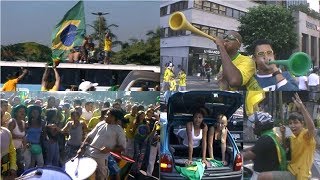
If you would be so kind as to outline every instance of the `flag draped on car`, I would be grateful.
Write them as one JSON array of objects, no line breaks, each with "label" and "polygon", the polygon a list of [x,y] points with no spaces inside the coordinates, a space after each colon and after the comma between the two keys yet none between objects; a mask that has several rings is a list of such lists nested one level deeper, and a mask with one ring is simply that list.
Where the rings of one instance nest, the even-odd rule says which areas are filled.
[{"label": "flag draped on car", "polygon": [[75,46],[81,46],[83,42],[85,34],[86,34],[85,23],[84,5],[82,0],[81,0],[65,14],[63,18],[55,27],[52,33],[52,48],[51,46],[52,52],[52,61],[56,61],[57,59],[61,60],[65,60],[67,55],[71,49]]}]

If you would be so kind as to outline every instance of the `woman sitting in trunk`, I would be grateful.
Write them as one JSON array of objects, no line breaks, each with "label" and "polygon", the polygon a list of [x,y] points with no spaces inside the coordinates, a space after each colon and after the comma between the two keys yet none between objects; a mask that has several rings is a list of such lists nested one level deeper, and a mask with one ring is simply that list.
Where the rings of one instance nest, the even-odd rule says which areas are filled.
[{"label": "woman sitting in trunk", "polygon": [[201,146],[202,144],[202,162],[206,164],[206,158],[207,138],[207,133],[208,129],[207,125],[203,122],[204,115],[206,114],[202,109],[198,109],[193,115],[193,121],[187,123],[186,125],[186,129],[180,129],[182,130],[177,133],[182,139],[183,137],[183,145],[187,146],[188,148],[188,159],[186,162],[187,166],[188,165],[192,164],[193,150],[193,148],[195,148],[199,146],[201,141],[202,141]]},{"label": "woman sitting in trunk", "polygon": [[[219,154],[221,155],[223,164],[226,165],[227,165],[227,161],[225,160],[226,148],[226,142],[228,129],[227,128],[227,117],[224,115],[220,114],[219,116],[218,114],[217,122],[215,125],[210,127],[209,132],[208,146],[209,156],[210,158],[214,158],[213,153],[214,151],[216,155]],[[221,149],[220,147],[221,145]]]}]

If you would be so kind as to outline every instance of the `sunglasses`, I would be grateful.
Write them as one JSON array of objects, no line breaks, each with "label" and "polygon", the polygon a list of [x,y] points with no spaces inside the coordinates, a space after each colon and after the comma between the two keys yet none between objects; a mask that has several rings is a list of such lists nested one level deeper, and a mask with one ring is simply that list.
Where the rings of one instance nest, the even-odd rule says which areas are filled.
[{"label": "sunglasses", "polygon": [[257,57],[261,57],[273,55],[273,51],[271,50],[267,51],[262,52],[264,51],[258,52],[256,54]]},{"label": "sunglasses", "polygon": [[240,44],[241,44],[239,40],[238,41],[238,37],[237,39],[234,35],[230,34],[224,34],[223,37],[224,41],[226,39],[232,41],[236,41]]}]

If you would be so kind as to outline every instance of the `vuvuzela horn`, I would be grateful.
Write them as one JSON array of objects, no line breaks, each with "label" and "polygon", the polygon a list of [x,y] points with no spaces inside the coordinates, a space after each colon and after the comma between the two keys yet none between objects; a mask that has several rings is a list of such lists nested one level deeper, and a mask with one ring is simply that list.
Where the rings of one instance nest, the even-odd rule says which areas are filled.
[{"label": "vuvuzela horn", "polygon": [[205,33],[191,25],[188,21],[185,16],[182,12],[177,11],[172,14],[169,19],[169,25],[171,29],[176,31],[179,30],[188,30],[192,32],[201,36],[203,36],[212,40],[215,41],[216,38]]},{"label": "vuvuzela horn", "polygon": [[293,54],[292,54],[288,60],[278,60],[270,61],[269,64],[275,64],[282,65],[286,66],[291,73],[297,76],[302,76],[306,75],[311,67],[311,59],[309,55],[303,52],[297,52]]}]

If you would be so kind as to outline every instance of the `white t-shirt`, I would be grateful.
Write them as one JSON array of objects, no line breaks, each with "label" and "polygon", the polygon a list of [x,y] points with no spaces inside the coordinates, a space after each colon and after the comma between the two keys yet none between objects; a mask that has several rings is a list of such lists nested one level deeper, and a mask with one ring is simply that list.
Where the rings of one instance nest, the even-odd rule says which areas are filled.
[{"label": "white t-shirt", "polygon": [[313,73],[311,73],[308,77],[308,86],[315,86],[319,85],[319,76],[317,74]]},{"label": "white t-shirt", "polygon": [[306,83],[308,80],[309,79],[305,76],[300,76],[299,78],[298,76],[299,88],[301,90],[307,90],[307,87]]}]

